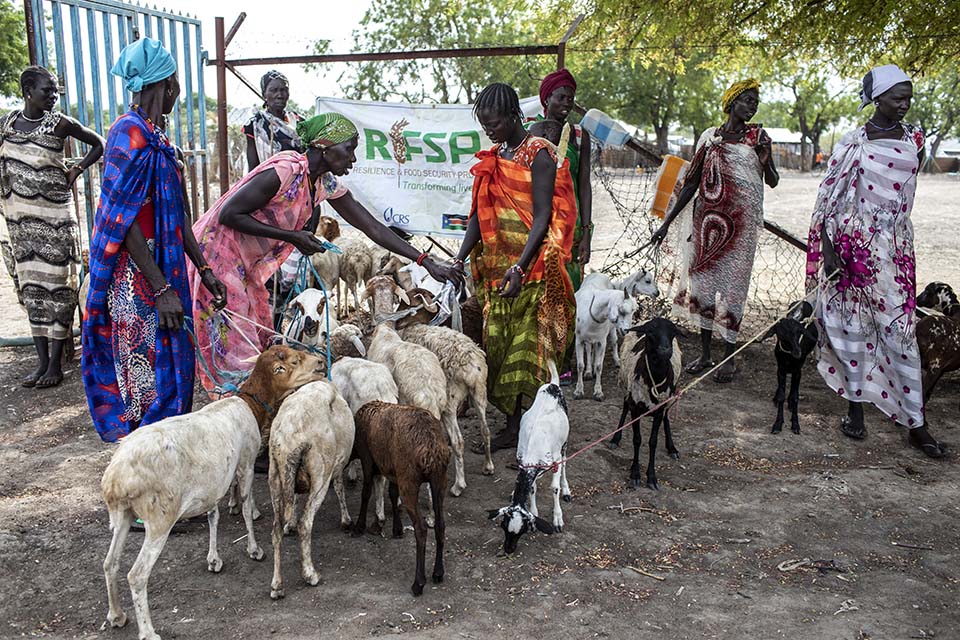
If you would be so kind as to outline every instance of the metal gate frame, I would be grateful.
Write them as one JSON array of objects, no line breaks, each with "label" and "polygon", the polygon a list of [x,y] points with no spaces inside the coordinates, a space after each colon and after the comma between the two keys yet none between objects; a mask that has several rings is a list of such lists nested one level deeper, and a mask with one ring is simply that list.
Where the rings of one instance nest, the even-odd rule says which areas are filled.
[{"label": "metal gate frame", "polygon": [[[192,213],[194,217],[205,211],[209,204],[206,110],[203,71],[207,55],[201,44],[201,22],[196,18],[118,0],[24,0],[24,6],[30,63],[48,68],[54,62],[61,93],[60,110],[105,137],[111,123],[124,111],[132,96],[110,72],[120,50],[143,35],[159,39],[173,53],[184,92],[177,100],[168,130],[172,140],[184,152]],[[92,167],[83,175],[87,238],[91,234],[99,188],[100,166]],[[85,145],[68,144],[65,155],[72,160],[82,157]],[[71,65],[67,53],[68,44],[73,59]],[[104,109],[108,112],[109,122],[104,122]]]}]

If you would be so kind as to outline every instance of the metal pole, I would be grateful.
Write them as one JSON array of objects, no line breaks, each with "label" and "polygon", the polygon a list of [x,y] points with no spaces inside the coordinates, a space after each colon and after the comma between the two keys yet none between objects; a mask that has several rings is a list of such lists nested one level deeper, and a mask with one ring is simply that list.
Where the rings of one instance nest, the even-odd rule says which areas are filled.
[{"label": "metal pole", "polygon": [[37,65],[36,39],[34,18],[32,0],[24,0],[24,11],[29,60],[29,65]]},{"label": "metal pole", "polygon": [[565,57],[566,45],[568,41],[584,19],[586,14],[579,14],[574,20],[558,44],[557,49],[557,70],[564,68],[565,64]]},{"label": "metal pole", "polygon": [[226,74],[224,18],[220,17],[215,17],[215,33],[217,57],[216,64],[217,90],[218,150],[220,166],[220,195],[225,194],[229,188],[229,167],[227,115]]}]

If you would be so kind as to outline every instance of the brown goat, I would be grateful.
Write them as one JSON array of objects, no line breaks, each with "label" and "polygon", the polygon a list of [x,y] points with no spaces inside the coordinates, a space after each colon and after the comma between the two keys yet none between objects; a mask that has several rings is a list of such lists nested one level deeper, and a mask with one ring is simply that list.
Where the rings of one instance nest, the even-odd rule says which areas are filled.
[{"label": "brown goat", "polygon": [[374,476],[382,476],[390,482],[390,495],[393,518],[393,537],[400,538],[403,534],[398,504],[399,497],[413,522],[416,540],[416,574],[411,589],[414,596],[421,596],[425,582],[425,551],[427,524],[419,508],[418,495],[421,484],[428,483],[434,510],[436,551],[432,582],[441,583],[444,577],[443,553],[445,529],[443,505],[450,451],[446,434],[440,421],[425,410],[409,406],[373,401],[360,408],[355,415],[356,433],[353,452],[361,461],[363,469],[363,484],[360,511],[354,527],[354,535],[359,536],[365,531],[367,510],[374,483]]},{"label": "brown goat", "polygon": [[937,315],[920,318],[917,324],[916,335],[921,361],[924,404],[929,401],[935,386],[943,374],[960,369],[960,315],[954,316]]}]

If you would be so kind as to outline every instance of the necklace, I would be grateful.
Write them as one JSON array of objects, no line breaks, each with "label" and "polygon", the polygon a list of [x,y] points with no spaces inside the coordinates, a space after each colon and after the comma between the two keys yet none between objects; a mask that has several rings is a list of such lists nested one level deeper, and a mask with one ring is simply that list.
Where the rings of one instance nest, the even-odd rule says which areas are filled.
[{"label": "necklace", "polygon": [[745,125],[743,128],[736,131],[731,131],[727,129],[722,125],[720,128],[720,131],[729,135],[741,135],[747,132],[749,127]]},{"label": "necklace", "polygon": [[44,119],[46,113],[42,113],[40,117],[35,119],[27,117],[22,110],[19,115],[26,121],[35,123],[40,122]]},{"label": "necklace", "polygon": [[499,153],[502,156],[507,153],[512,153],[516,151],[526,141],[530,134],[528,132],[521,140],[516,146],[510,147],[506,142],[502,143],[500,148]]},{"label": "necklace", "polygon": [[876,124],[873,120],[873,118],[868,120],[868,124],[872,125],[876,130],[881,131],[888,131],[892,130],[900,125],[900,121],[896,121],[892,126],[884,128]]}]

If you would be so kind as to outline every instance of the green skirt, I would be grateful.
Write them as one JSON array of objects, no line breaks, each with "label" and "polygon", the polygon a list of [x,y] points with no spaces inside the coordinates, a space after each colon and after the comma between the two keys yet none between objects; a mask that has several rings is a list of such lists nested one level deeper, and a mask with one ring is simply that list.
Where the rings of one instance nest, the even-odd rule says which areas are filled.
[{"label": "green skirt", "polygon": [[[518,297],[511,299],[501,298],[495,291],[490,293],[489,306],[486,319],[486,349],[488,369],[487,393],[488,399],[497,409],[507,415],[513,414],[517,397],[524,396],[532,402],[540,386],[548,381],[549,374],[546,369],[546,358],[553,358],[559,367],[563,366],[560,357],[564,354],[546,353],[541,367],[538,351],[538,308],[545,291],[545,282],[524,284]],[[486,304],[485,295],[478,289],[481,305]],[[568,344],[572,336],[568,334]]]}]

